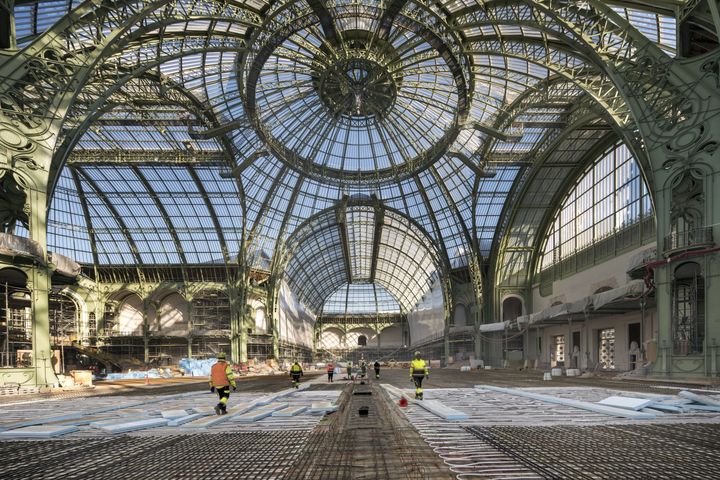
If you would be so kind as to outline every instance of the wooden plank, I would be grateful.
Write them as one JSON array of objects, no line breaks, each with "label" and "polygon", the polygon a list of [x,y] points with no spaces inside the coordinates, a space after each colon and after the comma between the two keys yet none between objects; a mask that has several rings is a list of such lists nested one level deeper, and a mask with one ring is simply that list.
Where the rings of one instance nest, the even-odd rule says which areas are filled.
[{"label": "wooden plank", "polygon": [[184,410],[176,409],[178,410],[165,410],[161,412],[161,416],[166,419],[171,420],[187,416],[189,414]]},{"label": "wooden plank", "polygon": [[274,411],[272,414],[273,417],[290,417],[298,415],[304,412],[309,408],[306,406],[290,406],[281,410]]},{"label": "wooden plank", "polygon": [[698,395],[694,393],[683,390],[685,391],[680,391],[678,395],[682,397],[704,405],[715,407],[720,407],[720,401],[710,398],[706,396]]},{"label": "wooden plank", "polygon": [[74,432],[80,430],[75,426],[33,425],[11,430],[0,432],[0,438],[52,438]]},{"label": "wooden plank", "polygon": [[14,422],[4,424],[0,424],[0,431],[16,429],[24,427],[32,426],[79,419],[86,414],[83,412],[67,412],[69,413],[40,417]]},{"label": "wooden plank", "polygon": [[182,417],[173,419],[168,421],[168,426],[174,427],[182,425],[186,423],[192,422],[198,419],[205,417],[205,415],[201,414],[192,414]]},{"label": "wooden plank", "polygon": [[99,430],[114,434],[159,427],[167,426],[168,420],[160,418],[156,418],[152,419],[138,420],[124,423],[103,426]]},{"label": "wooden plank", "polygon": [[467,420],[471,416],[465,413],[443,405],[442,403],[436,400],[424,400],[422,401],[415,401],[414,403],[431,413],[439,417],[449,421],[458,420]]}]

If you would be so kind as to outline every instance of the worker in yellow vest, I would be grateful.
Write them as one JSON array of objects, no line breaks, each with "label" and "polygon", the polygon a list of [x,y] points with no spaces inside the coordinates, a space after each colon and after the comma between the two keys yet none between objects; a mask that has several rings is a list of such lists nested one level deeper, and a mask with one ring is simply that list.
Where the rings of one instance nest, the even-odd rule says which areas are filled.
[{"label": "worker in yellow vest", "polygon": [[421,357],[421,353],[417,350],[414,354],[415,358],[410,362],[410,379],[414,382],[416,389],[416,393],[415,398],[421,400],[423,399],[423,394],[422,383],[423,379],[429,378],[429,372],[425,361]]},{"label": "worker in yellow vest", "polygon": [[291,366],[290,370],[290,374],[292,378],[292,383],[295,388],[299,388],[300,381],[300,377],[303,376],[303,371],[301,366],[296,360],[295,363]]},{"label": "worker in yellow vest", "polygon": [[219,402],[214,408],[217,415],[223,415],[227,413],[227,405],[230,394],[230,387],[236,392],[236,384],[231,367],[226,361],[226,354],[222,352],[217,355],[218,361],[211,367],[210,384],[210,391],[213,392],[217,391],[219,398]]}]

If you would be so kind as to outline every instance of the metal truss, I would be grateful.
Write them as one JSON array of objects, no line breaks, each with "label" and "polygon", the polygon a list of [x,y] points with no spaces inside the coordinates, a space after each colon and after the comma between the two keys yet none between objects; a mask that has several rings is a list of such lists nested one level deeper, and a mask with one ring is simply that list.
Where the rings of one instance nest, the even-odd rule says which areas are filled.
[{"label": "metal truss", "polygon": [[[458,243],[473,255],[468,265],[479,302],[482,294],[481,259],[475,212],[487,172],[498,166],[524,166],[561,136],[563,128],[596,115],[575,102],[585,93],[635,149],[663,149],[679,131],[696,126],[709,114],[703,100],[712,96],[713,65],[702,78],[672,58],[611,7],[618,3],[644,9],[644,3],[591,0],[510,0],[463,3],[402,0],[343,2],[271,2],[163,0],[84,2],[0,65],[0,100],[4,127],[25,142],[10,153],[10,163],[45,176],[51,193],[64,165],[69,165],[81,196],[89,188],[109,207],[136,262],[142,263],[137,245],[110,197],[83,169],[85,165],[128,165],[151,195],[155,187],[141,169],[149,162],[173,166],[190,175],[222,246],[223,262],[233,262],[228,237],[198,169],[204,166],[224,166],[223,174],[233,177],[242,206],[240,263],[245,269],[250,252],[262,252],[266,244],[273,274],[270,289],[300,251],[310,260],[330,251],[331,281],[312,290],[298,282],[297,287],[316,310],[339,281],[385,281],[408,309],[414,305],[409,285],[423,286],[425,272],[389,271],[389,239],[418,207],[402,197],[403,212],[374,204],[349,204],[345,213],[321,203],[319,192],[310,207],[295,210],[313,181],[339,197],[349,191],[374,192],[389,187],[421,197],[423,226],[411,223],[409,237],[425,250],[443,280],[451,262],[441,209],[450,212]],[[169,138],[168,131],[183,129],[190,140],[167,142],[168,148],[102,148],[102,155],[83,146],[97,129],[141,127],[158,138]],[[458,160],[472,171],[471,223],[462,216],[466,205],[447,184],[439,165]],[[350,247],[353,223],[347,217],[361,211],[370,219],[363,227],[372,230],[367,266],[357,277],[356,255]],[[152,197],[182,262],[188,261],[176,226],[161,199]],[[97,230],[86,204],[83,208],[95,263],[99,262]],[[513,150],[504,144],[521,144],[529,130],[542,130],[532,148]],[[524,168],[513,193],[519,196],[533,169]],[[510,224],[502,223],[494,240],[497,249]],[[437,197],[433,197],[423,179],[437,183]],[[358,85],[372,86],[380,95],[363,94]],[[256,187],[264,168],[273,176]],[[688,2],[683,14],[690,14],[693,4]],[[656,9],[671,9],[664,0]]]},{"label": "metal truss", "polygon": [[[396,210],[373,203],[347,200],[309,219],[296,229],[286,243],[280,259],[275,265],[273,276],[283,276],[296,294],[311,310],[320,313],[327,298],[340,286],[351,282],[380,284],[392,294],[405,312],[411,310],[435,278],[444,276],[449,267],[432,240],[425,234],[422,228]],[[376,224],[380,221],[373,216],[378,209],[382,210],[382,227],[377,236],[367,226]]]}]

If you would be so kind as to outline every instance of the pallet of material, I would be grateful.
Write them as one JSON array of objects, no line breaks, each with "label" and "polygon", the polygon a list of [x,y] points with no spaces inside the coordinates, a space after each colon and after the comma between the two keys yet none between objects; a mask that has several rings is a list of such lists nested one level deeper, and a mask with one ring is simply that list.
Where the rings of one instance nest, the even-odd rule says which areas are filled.
[{"label": "pallet of material", "polygon": [[650,406],[656,402],[651,399],[638,398],[619,396],[611,396],[596,403],[602,405],[639,411]]}]

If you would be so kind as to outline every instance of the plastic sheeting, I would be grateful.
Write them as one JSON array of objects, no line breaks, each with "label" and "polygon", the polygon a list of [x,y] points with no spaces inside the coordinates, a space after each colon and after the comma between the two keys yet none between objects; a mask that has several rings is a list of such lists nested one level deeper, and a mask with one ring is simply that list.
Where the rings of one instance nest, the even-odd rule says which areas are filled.
[{"label": "plastic sheeting", "polygon": [[50,262],[56,266],[56,271],[66,276],[73,277],[77,277],[81,272],[81,267],[76,261],[71,258],[54,252],[50,252]]},{"label": "plastic sheeting", "polygon": [[648,263],[657,259],[657,247],[653,246],[636,253],[631,256],[628,262],[628,271],[633,270]]},{"label": "plastic sheeting", "polygon": [[30,239],[6,233],[0,233],[0,253],[12,256],[17,255],[29,255],[39,260],[43,260],[43,251],[38,243]]},{"label": "plastic sheeting", "polygon": [[285,281],[282,281],[278,298],[279,307],[278,320],[278,327],[280,339],[296,345],[302,345],[312,349],[313,344],[314,330],[314,325],[316,321],[316,316],[292,291]]},{"label": "plastic sheeting", "polygon": [[592,296],[592,304],[595,311],[607,304],[617,300],[621,300],[627,297],[636,297],[640,295],[644,292],[645,286],[644,280],[638,279],[639,280],[634,280],[623,286],[599,293]]},{"label": "plastic sheeting", "polygon": [[504,331],[509,325],[510,321],[502,321],[504,322],[499,322],[487,324],[480,325],[479,329],[481,333],[482,332],[497,332]]},{"label": "plastic sheeting", "polygon": [[184,371],[187,376],[209,376],[211,368],[217,361],[217,358],[201,359],[182,358],[179,362],[179,368]]},{"label": "plastic sheeting", "polygon": [[107,375],[106,380],[117,380],[136,379],[155,378],[172,378],[173,376],[169,370],[165,369],[151,369],[146,371],[136,371],[124,373],[112,373]]},{"label": "plastic sheeting", "polygon": [[431,288],[426,291],[421,300],[407,315],[408,324],[410,331],[411,344],[416,345],[435,338],[441,338],[444,333],[445,325],[445,312],[443,294],[441,285],[439,281],[435,279]]}]

